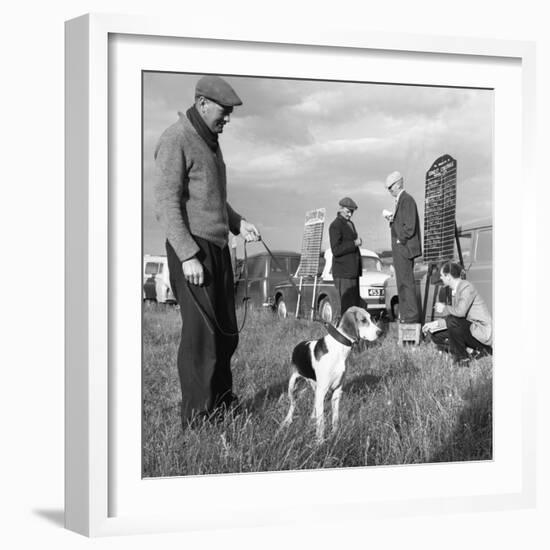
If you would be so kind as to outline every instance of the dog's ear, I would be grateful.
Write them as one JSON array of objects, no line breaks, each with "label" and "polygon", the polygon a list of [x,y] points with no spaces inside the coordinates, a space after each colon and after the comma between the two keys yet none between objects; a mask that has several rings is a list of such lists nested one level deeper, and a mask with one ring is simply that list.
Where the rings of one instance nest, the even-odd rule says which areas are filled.
[{"label": "dog's ear", "polygon": [[351,306],[344,314],[340,323],[340,327],[345,334],[355,341],[359,340],[358,321],[357,316],[359,312],[357,308]]}]

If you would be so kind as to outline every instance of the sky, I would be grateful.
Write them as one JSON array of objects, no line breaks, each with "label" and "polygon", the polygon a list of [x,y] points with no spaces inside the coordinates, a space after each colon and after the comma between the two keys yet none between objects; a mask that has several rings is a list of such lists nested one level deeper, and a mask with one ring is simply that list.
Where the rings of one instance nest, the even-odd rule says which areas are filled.
[{"label": "sky", "polygon": [[[493,112],[493,91],[473,89],[244,77],[221,75],[229,82],[243,101],[243,105],[236,108],[219,139],[227,169],[228,199],[234,210],[256,225],[269,248],[300,251],[306,211],[318,208],[327,208],[322,250],[328,247],[328,226],[335,217],[340,199],[349,195],[359,206],[352,218],[365,248],[378,251],[390,249],[390,228],[381,213],[383,209],[393,210],[393,199],[384,186],[386,176],[397,169],[404,177],[405,188],[415,199],[423,222],[426,173],[437,158],[447,153],[457,160],[457,225],[492,216]],[[143,83],[143,247],[144,254],[165,254],[163,231],[154,215],[153,191],[155,181],[154,148],[162,132],[178,119],[178,111],[184,112],[193,104],[195,84],[202,75],[169,73],[145,73]],[[248,254],[265,251],[261,243],[248,246]],[[242,239],[237,249],[242,252]]]}]

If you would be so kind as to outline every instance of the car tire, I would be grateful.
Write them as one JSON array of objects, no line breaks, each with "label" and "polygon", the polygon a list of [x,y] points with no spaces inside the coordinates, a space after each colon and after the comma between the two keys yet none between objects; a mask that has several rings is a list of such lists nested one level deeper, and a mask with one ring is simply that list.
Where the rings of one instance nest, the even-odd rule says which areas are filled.
[{"label": "car tire", "polygon": [[334,312],[332,304],[329,298],[325,297],[320,301],[318,309],[318,314],[320,319],[328,323],[332,323],[334,318]]},{"label": "car tire", "polygon": [[275,310],[277,315],[279,319],[286,319],[288,315],[288,312],[286,304],[283,298],[282,297],[277,300]]}]

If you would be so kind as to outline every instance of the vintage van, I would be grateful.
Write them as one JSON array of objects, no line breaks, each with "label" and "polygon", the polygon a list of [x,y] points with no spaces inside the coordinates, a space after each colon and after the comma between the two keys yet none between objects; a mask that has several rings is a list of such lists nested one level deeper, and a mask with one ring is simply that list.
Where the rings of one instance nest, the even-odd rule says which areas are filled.
[{"label": "vintage van", "polygon": [[156,301],[160,303],[175,303],[176,300],[171,288],[167,258],[166,256],[149,255],[145,255],[143,261],[143,299],[146,300]]}]

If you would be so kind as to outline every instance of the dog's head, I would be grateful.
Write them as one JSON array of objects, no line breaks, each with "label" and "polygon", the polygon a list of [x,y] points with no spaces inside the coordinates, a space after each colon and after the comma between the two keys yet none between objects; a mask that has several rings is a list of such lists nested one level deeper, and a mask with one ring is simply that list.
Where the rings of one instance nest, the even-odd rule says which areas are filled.
[{"label": "dog's head", "polygon": [[375,341],[382,333],[382,331],[375,322],[373,322],[369,313],[364,309],[354,306],[352,306],[345,311],[339,324],[339,328],[351,339],[357,341],[361,339],[371,341]]}]

